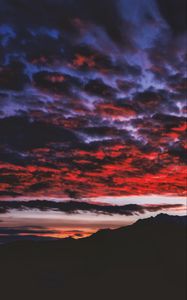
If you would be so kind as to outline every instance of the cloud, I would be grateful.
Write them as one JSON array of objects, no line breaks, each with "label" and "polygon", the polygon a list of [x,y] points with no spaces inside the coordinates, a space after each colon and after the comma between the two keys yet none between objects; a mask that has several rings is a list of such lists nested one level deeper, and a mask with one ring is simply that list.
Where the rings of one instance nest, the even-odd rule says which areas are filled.
[{"label": "cloud", "polygon": [[95,80],[91,80],[86,84],[85,89],[85,91],[91,94],[93,94],[99,96],[103,98],[109,98],[109,99],[115,96],[115,90],[109,86],[104,83],[101,79],[93,79]]},{"label": "cloud", "polygon": [[29,81],[28,77],[24,73],[24,66],[19,62],[13,62],[9,65],[5,66],[0,69],[0,89],[3,90],[12,90],[19,91],[23,89],[26,83],[30,82]]},{"label": "cloud", "polygon": [[70,76],[62,73],[48,72],[42,71],[44,72],[39,72],[34,74],[33,76],[34,84],[35,86],[44,90],[46,90],[50,92],[58,93],[68,95],[66,94],[71,94],[71,91],[73,87],[77,87],[81,86],[80,80],[75,77]]},{"label": "cloud", "polygon": [[11,235],[9,236],[18,235],[36,235],[40,235],[44,234],[48,235],[57,233],[57,231],[55,230],[50,230],[40,227],[42,228],[34,227],[28,227],[24,226],[24,227],[11,228],[7,227],[0,227],[0,234],[3,235]]},{"label": "cloud", "polygon": [[[72,34],[78,33],[80,29],[78,25],[80,24],[79,20],[86,24],[94,24],[102,28],[114,42],[122,44],[126,35],[123,31],[123,22],[120,10],[119,3],[113,0],[104,0],[101,2],[97,0],[93,1],[89,0],[76,0],[70,2],[64,1],[59,1],[41,0],[37,2],[37,5],[32,5],[28,0],[20,1],[5,1],[1,0],[2,14],[1,12],[2,21],[8,21],[15,26],[16,25],[20,30],[23,25],[26,27],[32,27],[36,28],[41,25],[67,31]],[[47,12],[47,18],[45,17]],[[6,14],[6,19],[4,15],[4,14]],[[34,14],[35,18],[32,18]]]},{"label": "cloud", "polygon": [[185,64],[186,53],[185,48],[186,40],[182,33],[182,0],[177,4],[179,9],[175,9],[175,1],[171,1],[171,11],[168,1],[121,1],[107,0],[101,1],[81,0],[65,1],[39,0],[36,5],[27,0],[0,0],[1,9],[0,16],[0,59],[1,63],[0,74],[0,166],[1,175],[0,195],[13,197],[20,195],[42,197],[46,195],[71,198],[71,192],[78,197],[112,196],[152,194],[182,195],[186,194],[185,183],[185,120],[186,106],[185,101],[186,87]]},{"label": "cloud", "polygon": [[142,112],[142,113],[147,111],[148,110],[152,112],[153,111],[158,110],[158,108],[164,99],[163,98],[161,94],[157,92],[150,90],[146,90],[146,91],[138,93],[135,96],[134,102],[135,100],[135,102],[139,107]]},{"label": "cloud", "polygon": [[73,142],[77,141],[77,137],[70,131],[62,127],[58,127],[54,125],[45,122],[29,120],[27,117],[23,117],[13,117],[5,118],[0,120],[0,124],[1,144],[7,145],[10,147],[17,149],[27,149],[38,148],[42,147],[51,142]]},{"label": "cloud", "polygon": [[112,215],[116,214],[129,216],[136,214],[143,214],[147,212],[155,212],[165,210],[167,210],[184,207],[180,204],[172,204],[146,205],[142,205],[130,204],[121,206],[113,205],[99,205],[86,202],[75,201],[63,202],[56,202],[43,200],[35,200],[26,202],[22,201],[1,201],[0,204],[1,213],[6,213],[13,209],[19,210],[38,209],[42,211],[46,211],[53,210],[62,212],[70,214],[83,212],[100,213],[105,214]]}]

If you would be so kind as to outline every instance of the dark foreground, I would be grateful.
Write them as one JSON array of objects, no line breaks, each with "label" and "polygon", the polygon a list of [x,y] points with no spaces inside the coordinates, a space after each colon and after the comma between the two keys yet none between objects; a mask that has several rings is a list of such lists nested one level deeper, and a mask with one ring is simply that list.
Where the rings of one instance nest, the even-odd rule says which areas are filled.
[{"label": "dark foreground", "polygon": [[0,299],[4,300],[23,299],[43,300],[48,299],[54,300],[61,299],[69,300],[74,299],[78,300],[87,299],[117,300],[124,299],[129,300],[133,299],[166,300],[181,300],[186,299],[186,262],[186,221],[185,217],[170,217],[166,215],[159,215],[158,217],[145,220],[139,221],[134,225],[112,231],[109,230],[101,231],[89,238],[80,240],[71,240],[71,239],[56,241],[21,241],[7,244],[0,247]]}]

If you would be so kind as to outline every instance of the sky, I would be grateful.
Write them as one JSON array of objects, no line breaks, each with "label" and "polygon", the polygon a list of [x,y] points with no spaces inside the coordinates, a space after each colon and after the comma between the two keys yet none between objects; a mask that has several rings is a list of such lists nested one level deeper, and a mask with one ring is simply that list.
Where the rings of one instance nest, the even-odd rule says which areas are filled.
[{"label": "sky", "polygon": [[186,204],[186,114],[187,110],[186,99],[186,19],[185,12],[186,0],[39,0],[35,1],[23,0],[0,0],[0,200],[0,235],[41,235],[82,237],[104,227],[112,228],[132,223],[138,218],[162,212],[181,214],[185,214]]}]

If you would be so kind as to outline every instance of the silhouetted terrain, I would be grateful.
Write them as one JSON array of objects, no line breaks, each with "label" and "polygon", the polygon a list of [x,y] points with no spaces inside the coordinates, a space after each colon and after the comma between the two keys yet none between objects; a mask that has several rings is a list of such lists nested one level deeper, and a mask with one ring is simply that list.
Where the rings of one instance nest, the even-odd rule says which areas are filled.
[{"label": "silhouetted terrain", "polygon": [[0,246],[0,294],[2,300],[11,299],[34,299],[39,300],[52,299],[50,300],[63,299],[67,300],[76,299],[100,299],[104,300],[111,299],[117,300],[124,299],[130,300],[135,299],[181,300],[186,299],[185,281],[186,277],[186,217],[179,217],[164,215],[162,214],[157,217],[138,221],[134,225],[114,230],[103,230],[86,239],[76,240],[69,239],[52,241],[21,241],[9,243]]}]

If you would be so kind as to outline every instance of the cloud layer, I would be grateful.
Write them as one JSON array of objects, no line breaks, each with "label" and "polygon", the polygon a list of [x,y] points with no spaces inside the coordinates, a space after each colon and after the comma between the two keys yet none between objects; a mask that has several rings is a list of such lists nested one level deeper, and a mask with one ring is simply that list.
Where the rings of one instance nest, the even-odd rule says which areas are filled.
[{"label": "cloud layer", "polygon": [[66,202],[56,202],[43,200],[36,200],[32,201],[0,201],[0,214],[8,213],[11,210],[17,210],[19,211],[36,209],[42,211],[48,211],[52,210],[62,212],[69,214],[84,212],[99,213],[111,215],[117,214],[122,215],[130,216],[136,214],[144,214],[147,212],[156,212],[164,210],[177,209],[183,208],[183,204],[157,204],[151,205],[153,204],[141,205],[131,204],[119,206],[115,205],[102,205],[85,202],[70,201]]},{"label": "cloud layer", "polygon": [[187,109],[185,101],[186,91],[185,59],[186,55],[185,19],[184,12],[185,1],[165,1],[89,0],[63,1],[40,0],[35,3],[26,0],[8,1],[0,0],[1,11],[0,16],[0,64],[0,193],[0,197],[23,196],[43,196],[79,198],[83,197],[157,194],[184,195],[186,190],[185,139],[186,121],[185,116]]}]

